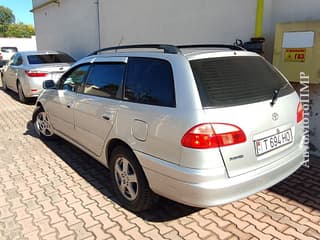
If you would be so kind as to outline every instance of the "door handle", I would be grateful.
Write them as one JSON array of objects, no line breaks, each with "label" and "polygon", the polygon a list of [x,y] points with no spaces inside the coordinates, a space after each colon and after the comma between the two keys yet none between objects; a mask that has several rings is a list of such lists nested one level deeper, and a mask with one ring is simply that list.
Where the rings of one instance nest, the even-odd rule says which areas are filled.
[{"label": "door handle", "polygon": [[113,116],[113,114],[111,113],[106,113],[102,115],[102,118],[109,121],[110,120],[112,120]]},{"label": "door handle", "polygon": [[72,106],[72,104],[67,104],[67,108],[71,108]]}]

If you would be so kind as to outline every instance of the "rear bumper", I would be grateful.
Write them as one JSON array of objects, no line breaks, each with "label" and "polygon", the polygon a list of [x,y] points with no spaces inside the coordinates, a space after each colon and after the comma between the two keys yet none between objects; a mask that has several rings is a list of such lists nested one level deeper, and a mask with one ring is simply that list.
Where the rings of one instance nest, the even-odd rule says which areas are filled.
[{"label": "rear bumper", "polygon": [[268,165],[233,178],[228,178],[227,174],[224,168],[218,169],[200,170],[181,167],[150,156],[140,152],[135,152],[144,170],[150,186],[153,191],[172,200],[192,206],[199,207],[206,207],[224,204],[244,198],[259,191],[269,188],[287,177],[297,170],[303,163],[303,148],[301,147],[294,152],[279,160]]},{"label": "rear bumper", "polygon": [[42,84],[45,79],[40,79],[42,78],[36,79],[28,78],[26,77],[24,82],[23,89],[25,97],[38,97],[41,93],[43,90]]}]

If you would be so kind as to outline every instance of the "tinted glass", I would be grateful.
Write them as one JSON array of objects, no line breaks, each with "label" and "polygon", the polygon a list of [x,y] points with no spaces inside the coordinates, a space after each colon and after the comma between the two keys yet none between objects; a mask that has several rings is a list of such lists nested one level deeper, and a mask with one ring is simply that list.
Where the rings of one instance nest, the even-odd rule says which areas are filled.
[{"label": "tinted glass", "polygon": [[22,64],[23,63],[22,56],[18,56],[17,61],[16,59],[15,65],[18,66]]},{"label": "tinted glass", "polygon": [[31,55],[27,56],[27,57],[29,64],[42,64],[59,63],[72,63],[76,61],[71,57],[69,55],[63,54],[40,54],[38,55]]},{"label": "tinted glass", "polygon": [[103,63],[99,64],[95,64],[88,78],[85,86],[84,93],[92,95],[112,98],[116,98],[118,92],[123,79],[124,74],[125,70],[125,64],[119,63]]},{"label": "tinted glass", "polygon": [[290,85],[270,64],[260,57],[234,57],[214,58],[189,61],[191,65],[196,81],[202,102],[203,107],[216,107],[231,106],[252,103],[267,100],[272,98],[274,90],[282,88],[279,97],[294,91]]},{"label": "tinted glass", "polygon": [[127,78],[125,86],[125,99],[135,102],[161,106],[174,107],[175,105],[174,85],[172,72],[170,63],[163,60],[143,58],[130,58],[128,66]]},{"label": "tinted glass", "polygon": [[90,66],[91,65],[83,65],[78,67],[77,67],[66,73],[61,79],[59,85],[59,89],[63,89],[76,92],[82,92],[83,88],[82,87],[85,79],[88,73]]},{"label": "tinted glass", "polygon": [[17,66],[21,65],[22,63],[22,58],[20,54],[19,53],[14,55],[12,61],[13,59],[12,65]]}]

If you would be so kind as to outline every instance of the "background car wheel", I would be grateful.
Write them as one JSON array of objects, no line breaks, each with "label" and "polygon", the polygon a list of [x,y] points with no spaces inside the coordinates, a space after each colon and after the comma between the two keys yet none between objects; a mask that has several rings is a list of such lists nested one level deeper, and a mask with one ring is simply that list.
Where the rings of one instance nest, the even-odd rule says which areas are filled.
[{"label": "background car wheel", "polygon": [[19,83],[18,81],[17,85],[19,100],[20,102],[25,103],[27,102],[27,99],[24,94],[23,91],[20,81]]},{"label": "background car wheel", "polygon": [[49,120],[48,115],[43,109],[42,107],[38,106],[35,110],[33,114],[32,120],[34,128],[39,137],[46,140],[50,140],[54,139],[54,135],[52,126]]},{"label": "background car wheel", "polygon": [[125,207],[134,212],[139,212],[147,209],[151,207],[158,199],[157,195],[153,193],[148,184],[147,180],[143,171],[135,156],[131,150],[124,146],[118,146],[112,151],[111,158],[110,167],[112,175],[112,180],[114,188],[115,193],[120,202]]},{"label": "background car wheel", "polygon": [[7,85],[4,79],[3,80],[3,76],[1,76],[2,84],[3,90],[6,91],[8,90]]}]

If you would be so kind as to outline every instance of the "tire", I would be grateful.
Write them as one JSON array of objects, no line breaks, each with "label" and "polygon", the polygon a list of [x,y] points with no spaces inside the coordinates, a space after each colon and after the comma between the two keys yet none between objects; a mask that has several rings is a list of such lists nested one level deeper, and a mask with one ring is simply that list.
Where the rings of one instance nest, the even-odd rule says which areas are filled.
[{"label": "tire", "polygon": [[20,81],[19,83],[18,81],[17,86],[19,101],[22,103],[26,103],[27,101],[27,99],[24,94],[23,91]]},{"label": "tire", "polygon": [[42,107],[38,106],[37,106],[33,114],[32,121],[35,131],[40,138],[44,140],[53,140],[55,137],[52,126],[49,120],[48,115],[43,109]]},{"label": "tire", "polygon": [[134,212],[140,212],[151,208],[154,203],[156,203],[158,196],[152,192],[150,188],[144,173],[137,159],[134,154],[131,150],[124,146],[118,146],[111,152],[110,165],[112,181],[115,193],[117,198],[123,206],[130,210]]},{"label": "tire", "polygon": [[3,77],[3,74],[1,77],[2,83],[2,87],[4,91],[7,91],[8,90],[6,82]]}]

